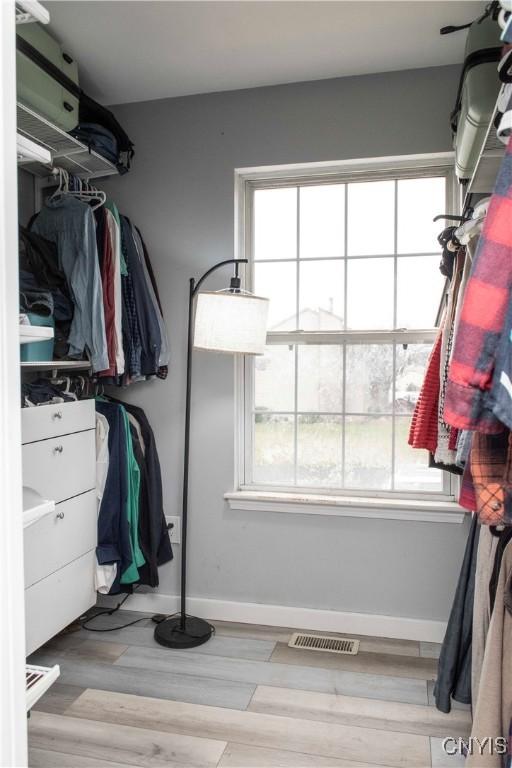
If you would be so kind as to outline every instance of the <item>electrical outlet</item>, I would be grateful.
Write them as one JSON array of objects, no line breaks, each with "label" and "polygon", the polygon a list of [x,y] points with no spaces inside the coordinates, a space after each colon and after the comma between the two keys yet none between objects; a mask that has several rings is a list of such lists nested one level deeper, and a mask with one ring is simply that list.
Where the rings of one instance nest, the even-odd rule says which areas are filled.
[{"label": "electrical outlet", "polygon": [[172,544],[181,544],[181,518],[178,516],[166,516],[166,521],[167,525],[171,524],[174,526],[169,529],[170,537]]}]

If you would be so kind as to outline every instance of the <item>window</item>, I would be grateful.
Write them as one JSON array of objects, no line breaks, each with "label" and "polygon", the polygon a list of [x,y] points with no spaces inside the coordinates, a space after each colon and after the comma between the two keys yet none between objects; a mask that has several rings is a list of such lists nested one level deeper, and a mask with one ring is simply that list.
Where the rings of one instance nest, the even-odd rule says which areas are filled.
[{"label": "window", "polygon": [[252,290],[270,298],[269,329],[265,356],[244,361],[240,385],[244,406],[240,488],[317,493],[443,498],[450,494],[449,479],[442,471],[429,468],[427,452],[410,449],[407,442],[410,420],[423,379],[426,362],[436,334],[436,319],[444,284],[439,268],[438,224],[432,222],[434,216],[448,209],[452,183],[448,167],[426,167],[384,171],[374,166],[362,174],[301,175],[299,179],[245,180],[245,230],[242,234],[246,257],[250,260]]}]

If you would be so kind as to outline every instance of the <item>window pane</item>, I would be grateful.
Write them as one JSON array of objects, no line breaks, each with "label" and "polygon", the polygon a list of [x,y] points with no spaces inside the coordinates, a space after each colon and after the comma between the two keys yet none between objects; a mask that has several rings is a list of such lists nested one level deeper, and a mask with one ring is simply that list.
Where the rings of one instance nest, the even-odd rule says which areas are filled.
[{"label": "window pane", "polygon": [[394,181],[380,181],[378,182],[354,183],[347,185],[348,205],[347,238],[348,256],[390,254],[395,253],[394,242],[394,223],[395,185]]},{"label": "window pane", "polygon": [[372,345],[347,345],[346,358],[346,413],[392,413],[393,355],[392,344],[374,344]]},{"label": "window pane", "polygon": [[405,350],[402,345],[396,345],[396,379],[395,402],[395,413],[412,414],[419,395],[424,378],[427,361],[431,351],[431,344],[408,344]]},{"label": "window pane", "polygon": [[347,328],[352,329],[391,329],[393,325],[394,283],[394,269],[393,258],[380,258],[378,259],[360,259],[348,261],[347,288]]},{"label": "window pane", "polygon": [[392,417],[348,416],[345,421],[345,487],[357,489],[389,490],[391,486],[392,424]]},{"label": "window pane", "polygon": [[344,219],[345,215],[344,206],[345,187],[341,184],[331,185],[311,186],[300,188],[300,258],[340,257],[344,255]]},{"label": "window pane", "polygon": [[341,412],[343,407],[342,389],[343,385],[343,350],[341,346],[333,345],[304,345],[298,347],[298,411]]},{"label": "window pane", "polygon": [[255,190],[254,197],[254,259],[259,260],[296,258],[297,230],[297,188],[287,188]]},{"label": "window pane", "polygon": [[395,476],[394,481],[396,490],[412,490],[436,492],[443,492],[442,471],[428,467],[428,452],[411,448],[407,442],[410,423],[410,417],[397,417],[395,431]]},{"label": "window pane", "polygon": [[294,417],[284,415],[256,414],[254,426],[254,466],[253,477],[255,482],[259,482],[275,484],[294,484]]},{"label": "window pane", "polygon": [[263,411],[294,411],[294,381],[295,353],[294,349],[288,346],[274,345],[268,345],[263,356],[256,356],[254,361],[255,371],[255,409]]},{"label": "window pane", "polygon": [[344,261],[308,261],[300,263],[300,304],[298,328],[302,330],[336,330],[343,329],[344,270]]},{"label": "window pane", "polygon": [[439,306],[444,284],[444,279],[439,270],[440,257],[436,256],[401,257],[397,258],[397,328],[431,328],[435,326],[437,310]]},{"label": "window pane", "polygon": [[342,461],[342,417],[322,416],[312,414],[298,417],[298,468],[297,481],[299,485],[312,485],[318,487],[340,486],[342,477],[341,471]]},{"label": "window pane", "polygon": [[438,251],[437,235],[444,224],[432,221],[435,216],[445,211],[445,187],[446,183],[444,177],[431,178],[398,180],[397,203],[398,224],[397,235],[397,247],[398,253],[429,253]]},{"label": "window pane", "polygon": [[296,263],[277,262],[269,264],[258,263],[254,264],[255,276],[255,293],[259,295],[270,299],[268,322],[268,331],[284,331],[296,329],[296,276],[297,268]]}]

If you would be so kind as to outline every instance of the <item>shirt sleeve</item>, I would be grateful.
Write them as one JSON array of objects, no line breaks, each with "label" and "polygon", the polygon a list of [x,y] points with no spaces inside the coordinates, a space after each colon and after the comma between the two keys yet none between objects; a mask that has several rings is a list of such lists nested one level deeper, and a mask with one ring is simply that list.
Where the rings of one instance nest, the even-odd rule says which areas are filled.
[{"label": "shirt sleeve", "polygon": [[459,326],[451,361],[445,399],[444,418],[447,423],[459,429],[472,429],[491,434],[501,431],[501,427],[488,404],[488,393],[491,386],[497,347],[503,327],[512,287],[512,138],[501,167],[479,242],[463,300]]},{"label": "shirt sleeve", "polygon": [[90,353],[92,366],[95,371],[105,370],[109,367],[107,343],[106,338],[102,288],[96,241],[95,225],[92,210],[87,210],[85,214],[82,235],[78,237],[77,246],[77,255],[73,268],[72,280],[75,302],[79,315],[79,320],[70,339],[70,347],[79,350],[85,346]]}]

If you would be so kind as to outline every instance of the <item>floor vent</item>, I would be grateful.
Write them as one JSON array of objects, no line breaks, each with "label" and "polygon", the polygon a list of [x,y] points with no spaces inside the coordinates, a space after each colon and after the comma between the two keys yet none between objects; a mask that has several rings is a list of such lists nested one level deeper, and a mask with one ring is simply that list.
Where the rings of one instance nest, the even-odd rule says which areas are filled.
[{"label": "floor vent", "polygon": [[321,651],[341,654],[356,655],[359,649],[359,640],[356,640],[325,635],[318,635],[299,633],[294,633],[289,642],[289,647],[307,650]]}]

